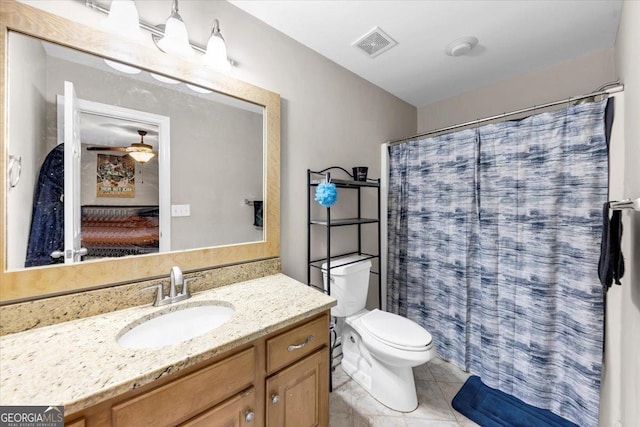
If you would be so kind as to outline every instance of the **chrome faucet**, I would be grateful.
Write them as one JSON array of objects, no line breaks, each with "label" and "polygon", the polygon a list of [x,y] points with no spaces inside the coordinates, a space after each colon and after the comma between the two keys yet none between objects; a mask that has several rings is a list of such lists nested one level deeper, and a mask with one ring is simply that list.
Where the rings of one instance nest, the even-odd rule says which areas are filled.
[{"label": "chrome faucet", "polygon": [[[170,295],[172,302],[175,302],[190,298],[190,294],[188,286],[189,279],[184,279],[183,274],[181,270],[178,266],[174,266],[171,270],[170,275],[171,278]],[[177,294],[177,289],[175,288],[179,285],[182,291]]]},{"label": "chrome faucet", "polygon": [[172,299],[176,298],[177,293],[176,290],[176,284],[181,285],[179,286],[184,287],[183,276],[181,269],[177,266],[171,267],[170,276],[170,298]]},{"label": "chrome faucet", "polygon": [[[163,284],[158,284],[143,288],[143,290],[153,289],[157,290],[156,298],[153,305],[155,306],[159,306],[177,302],[190,298],[190,293],[188,287],[188,283],[191,279],[185,279],[181,270],[178,266],[171,267],[170,276],[170,289],[168,297],[163,295]],[[177,286],[180,286],[181,292],[177,293]]]}]

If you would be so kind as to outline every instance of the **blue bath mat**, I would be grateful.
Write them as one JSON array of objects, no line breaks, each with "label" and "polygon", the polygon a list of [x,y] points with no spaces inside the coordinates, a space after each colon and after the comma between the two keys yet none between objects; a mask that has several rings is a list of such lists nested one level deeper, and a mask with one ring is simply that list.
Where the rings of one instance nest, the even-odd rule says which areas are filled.
[{"label": "blue bath mat", "polygon": [[478,376],[471,376],[457,393],[452,402],[453,408],[471,420],[483,427],[578,427],[577,425],[549,411],[529,405],[514,397],[498,390],[489,387],[483,384]]}]

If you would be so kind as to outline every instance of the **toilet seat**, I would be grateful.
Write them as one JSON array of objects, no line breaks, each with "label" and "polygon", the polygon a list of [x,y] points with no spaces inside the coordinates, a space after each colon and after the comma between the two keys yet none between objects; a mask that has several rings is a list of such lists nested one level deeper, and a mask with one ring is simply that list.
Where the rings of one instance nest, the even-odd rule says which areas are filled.
[{"label": "toilet seat", "polygon": [[413,412],[418,405],[413,369],[427,362],[436,356],[435,343],[429,333],[417,323],[397,315],[377,310],[369,311],[364,309],[346,318],[342,334],[343,357],[341,362],[345,373],[351,377],[381,403],[394,410],[402,412]]},{"label": "toilet seat", "polygon": [[377,340],[389,346],[400,350],[409,351],[424,351],[432,342],[432,338],[431,334],[418,324],[408,319],[398,315],[375,309],[358,318],[358,323],[373,337]]}]

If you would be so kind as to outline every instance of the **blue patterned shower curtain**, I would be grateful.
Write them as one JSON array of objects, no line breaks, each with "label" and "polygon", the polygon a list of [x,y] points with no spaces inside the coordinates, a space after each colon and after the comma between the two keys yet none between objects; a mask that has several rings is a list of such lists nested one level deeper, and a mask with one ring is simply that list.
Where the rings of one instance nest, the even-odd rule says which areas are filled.
[{"label": "blue patterned shower curtain", "polygon": [[388,289],[388,309],[418,322],[432,333],[440,357],[480,376],[483,382],[537,407],[545,408],[583,427],[597,426],[604,327],[604,295],[597,273],[602,221],[602,206],[608,196],[608,153],[604,127],[605,100],[532,116],[518,121],[509,121],[401,144],[390,147]]}]

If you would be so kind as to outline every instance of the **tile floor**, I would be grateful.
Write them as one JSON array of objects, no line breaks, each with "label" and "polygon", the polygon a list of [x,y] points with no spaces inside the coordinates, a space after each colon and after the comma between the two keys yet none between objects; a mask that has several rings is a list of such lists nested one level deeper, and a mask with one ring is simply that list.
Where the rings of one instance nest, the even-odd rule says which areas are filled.
[{"label": "tile floor", "polygon": [[374,399],[361,387],[345,374],[339,364],[333,374],[333,391],[330,395],[330,427],[363,427],[367,426],[386,427],[466,427],[477,426],[475,422],[470,421],[451,407],[451,401],[470,374],[464,372],[455,366],[436,357],[428,363],[413,369],[415,378],[419,405],[417,409],[410,413],[403,413],[391,410]]}]

